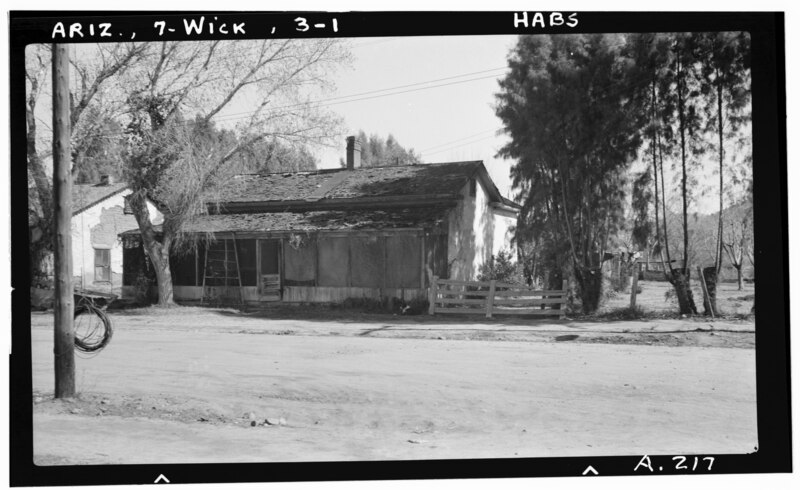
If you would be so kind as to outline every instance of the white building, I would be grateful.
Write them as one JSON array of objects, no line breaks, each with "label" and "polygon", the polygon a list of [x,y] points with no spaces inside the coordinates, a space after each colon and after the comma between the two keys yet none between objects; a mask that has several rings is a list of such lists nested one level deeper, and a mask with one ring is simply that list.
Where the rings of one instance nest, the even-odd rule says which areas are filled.
[{"label": "white building", "polygon": [[[119,293],[122,283],[122,245],[118,236],[121,232],[137,228],[138,224],[126,203],[125,197],[132,192],[125,183],[115,183],[105,176],[100,184],[72,184],[72,198],[73,214],[71,222],[72,238],[73,286],[81,288]],[[164,218],[152,203],[147,203],[154,224],[160,224]]]}]

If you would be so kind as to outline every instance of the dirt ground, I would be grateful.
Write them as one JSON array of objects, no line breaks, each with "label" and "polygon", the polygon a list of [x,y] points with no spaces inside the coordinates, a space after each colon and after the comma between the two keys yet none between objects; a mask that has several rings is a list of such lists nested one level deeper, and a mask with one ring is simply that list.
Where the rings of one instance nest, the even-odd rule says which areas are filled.
[{"label": "dirt ground", "polygon": [[682,319],[613,322],[510,319],[476,320],[358,314],[343,311],[304,309],[303,314],[280,308],[250,313],[182,307],[168,310],[142,309],[111,312],[116,333],[108,347],[97,355],[76,358],[77,398],[65,401],[52,399],[52,313],[32,313],[34,445],[35,463],[42,465],[479,458],[641,454],[746,453],[757,448],[754,331],[753,321]]},{"label": "dirt ground", "polygon": [[[738,285],[734,282],[722,282],[717,285],[717,308],[723,316],[744,315],[749,314],[754,304],[755,288],[754,283],[745,283],[742,290],[738,291]],[[638,281],[641,291],[637,296],[637,304],[643,307],[647,311],[661,313],[678,311],[677,299],[672,295],[667,293],[672,291],[672,286],[666,281]],[[628,307],[630,303],[630,290],[614,294],[606,301],[601,311],[608,311],[618,308]],[[693,297],[700,314],[703,310],[703,296],[698,281],[694,280],[692,284]]]}]

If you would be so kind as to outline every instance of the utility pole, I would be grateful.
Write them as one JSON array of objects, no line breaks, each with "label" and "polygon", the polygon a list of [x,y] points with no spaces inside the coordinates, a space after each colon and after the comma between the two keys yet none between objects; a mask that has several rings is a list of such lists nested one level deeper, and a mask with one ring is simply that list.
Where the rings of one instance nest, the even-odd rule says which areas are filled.
[{"label": "utility pole", "polygon": [[69,68],[69,56],[66,44],[53,44],[52,56],[53,126],[53,182],[54,204],[54,275],[55,282],[54,327],[55,388],[55,398],[72,398],[75,394],[74,335],[73,325],[74,301],[72,284],[71,209],[72,184],[70,166],[70,143]]}]

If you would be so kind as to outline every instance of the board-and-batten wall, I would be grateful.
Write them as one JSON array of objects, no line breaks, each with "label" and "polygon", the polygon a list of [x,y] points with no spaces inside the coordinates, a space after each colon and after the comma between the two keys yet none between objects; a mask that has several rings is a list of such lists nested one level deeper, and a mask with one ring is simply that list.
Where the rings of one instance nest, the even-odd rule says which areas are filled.
[{"label": "board-and-batten wall", "polygon": [[[239,247],[257,251],[255,261],[260,272],[263,263],[261,242],[269,240],[278,243],[282,295],[281,300],[285,302],[314,302],[335,303],[350,298],[378,298],[394,297],[406,300],[426,295],[429,273],[443,275],[447,266],[447,235],[411,230],[327,232],[291,234],[236,233],[236,241]],[[200,252],[175,264],[173,273],[175,299],[179,301],[200,301],[203,294],[203,248]],[[261,293],[259,283],[244,283],[241,292],[244,302],[260,302],[268,300]],[[216,240],[230,239],[231,234],[220,234]],[[252,262],[252,258],[244,257],[240,255],[240,260]],[[250,240],[255,246],[242,247]],[[193,268],[195,273],[186,273]]]}]

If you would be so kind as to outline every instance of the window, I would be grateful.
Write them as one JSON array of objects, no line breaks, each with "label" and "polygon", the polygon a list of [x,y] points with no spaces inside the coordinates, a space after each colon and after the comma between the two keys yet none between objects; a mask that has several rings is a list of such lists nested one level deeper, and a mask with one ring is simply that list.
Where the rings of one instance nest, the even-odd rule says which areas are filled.
[{"label": "window", "polygon": [[110,249],[99,249],[95,248],[95,258],[94,262],[95,268],[95,275],[94,282],[111,282],[110,257]]},{"label": "window", "polygon": [[469,193],[470,197],[476,197],[477,189],[477,183],[476,179],[471,179],[469,183]]}]

